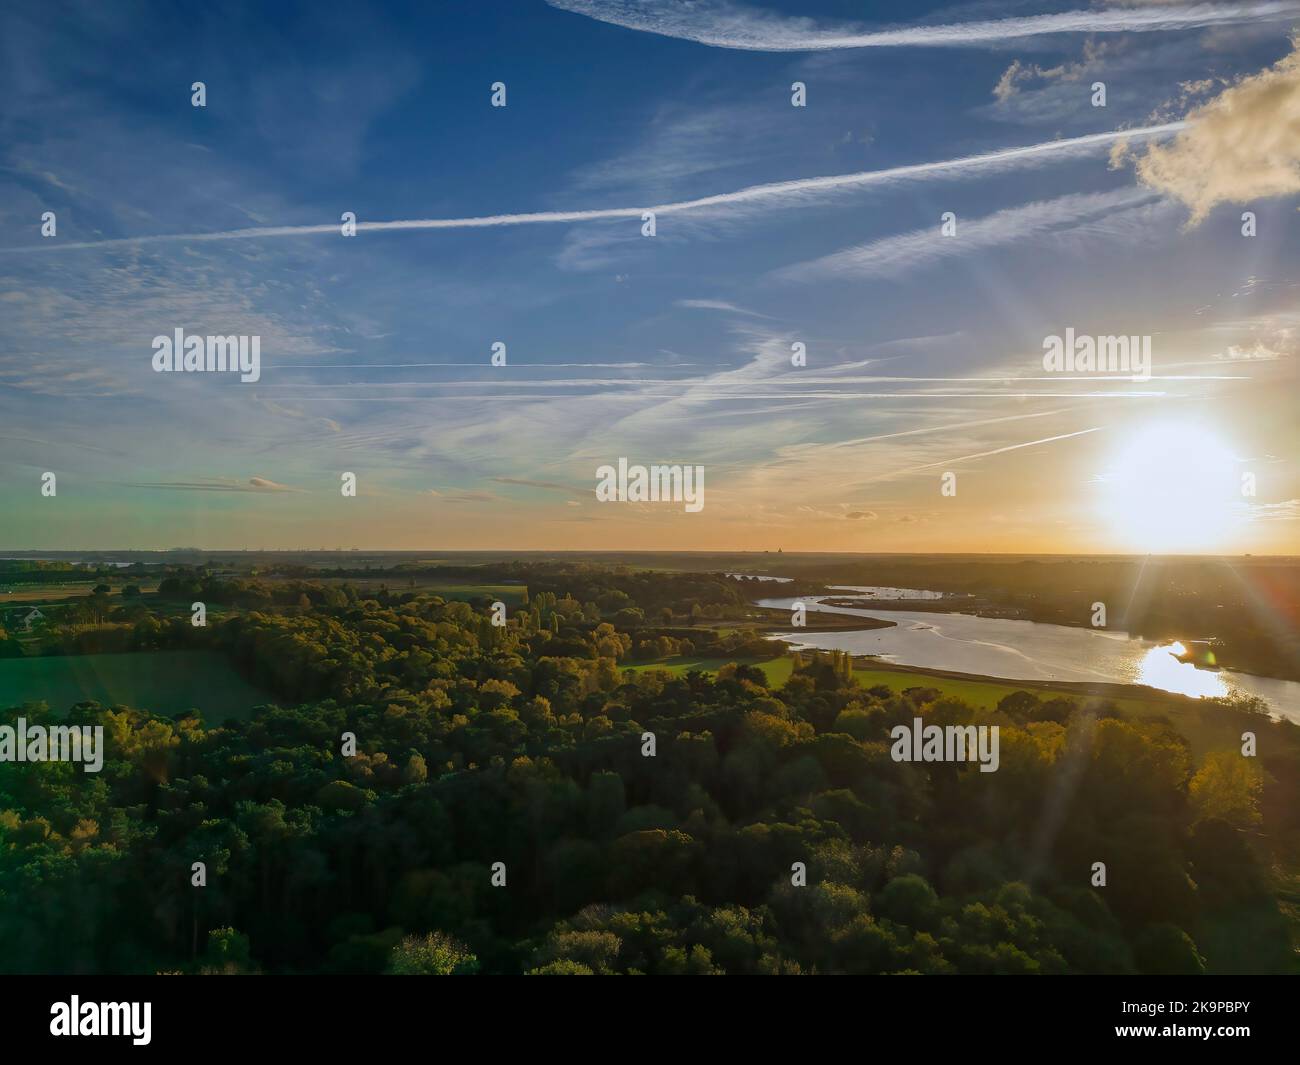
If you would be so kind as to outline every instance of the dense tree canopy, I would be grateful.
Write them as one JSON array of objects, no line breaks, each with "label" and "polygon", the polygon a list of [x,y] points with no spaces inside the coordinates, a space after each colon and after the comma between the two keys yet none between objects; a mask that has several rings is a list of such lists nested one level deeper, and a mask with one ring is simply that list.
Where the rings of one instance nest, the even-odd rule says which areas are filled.
[{"label": "dense tree canopy", "polygon": [[[711,674],[625,670],[644,641],[686,639],[662,619],[728,601],[717,578],[677,574],[668,582],[593,572],[566,586],[563,573],[532,584],[504,627],[492,625],[490,607],[417,591],[362,593],[348,584],[175,576],[129,628],[146,646],[203,644],[221,651],[278,700],[242,722],[159,717],[142,708],[77,704],[66,717],[105,728],[108,755],[99,775],[65,763],[0,765],[0,968],[10,971],[289,971],[428,973],[1024,973],[1284,970],[1292,963],[1286,929],[1263,866],[1241,831],[1259,821],[1264,775],[1229,753],[1194,759],[1186,740],[1162,720],[1018,692],[987,712],[927,689],[861,688],[840,656],[802,656],[781,688],[744,660]],[[889,755],[889,730],[923,715],[928,723],[1000,726],[1001,768],[895,762]],[[236,607],[202,631],[167,613],[165,603],[200,596]],[[715,652],[754,639],[715,628],[694,636]],[[61,719],[68,707],[25,706],[28,721]],[[1093,863],[1106,863],[1106,887],[1091,884]]]}]

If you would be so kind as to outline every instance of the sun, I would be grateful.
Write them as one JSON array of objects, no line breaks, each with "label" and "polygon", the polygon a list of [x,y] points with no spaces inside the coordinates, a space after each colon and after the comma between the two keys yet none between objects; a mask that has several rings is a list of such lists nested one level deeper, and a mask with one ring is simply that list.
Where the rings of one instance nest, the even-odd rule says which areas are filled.
[{"label": "sun", "polygon": [[1148,553],[1214,551],[1222,548],[1234,527],[1240,522],[1243,510],[1239,474],[1239,462],[1230,447],[1207,425],[1190,422],[1167,422],[1141,429],[1118,446],[1100,479],[1102,494],[1098,509],[1123,550]]}]

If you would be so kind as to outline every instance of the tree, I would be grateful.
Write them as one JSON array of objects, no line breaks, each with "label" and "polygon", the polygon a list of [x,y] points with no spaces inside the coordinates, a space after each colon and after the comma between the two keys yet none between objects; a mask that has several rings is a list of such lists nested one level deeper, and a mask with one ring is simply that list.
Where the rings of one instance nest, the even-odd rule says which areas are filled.
[{"label": "tree", "polygon": [[478,959],[465,945],[441,932],[434,932],[423,936],[407,935],[393,948],[387,971],[391,975],[474,975],[480,968]]},{"label": "tree", "polygon": [[406,783],[415,784],[424,783],[427,778],[427,768],[425,759],[417,752],[412,752],[403,771],[403,779]]},{"label": "tree", "polygon": [[936,892],[924,878],[916,874],[909,874],[892,879],[876,899],[876,909],[882,914],[900,923],[918,929],[926,929],[934,917],[938,902]]},{"label": "tree", "polygon": [[252,968],[250,939],[230,926],[210,930],[208,936],[208,944],[202,971],[206,973],[233,974],[248,973]]},{"label": "tree", "polygon": [[645,624],[644,612],[640,608],[632,607],[626,607],[617,611],[613,619],[613,623],[620,628],[636,627]]},{"label": "tree", "polygon": [[1231,750],[1221,750],[1208,753],[1201,767],[1192,778],[1188,792],[1202,819],[1218,818],[1240,827],[1257,824],[1262,820],[1259,808],[1259,800],[1263,787],[1263,775],[1254,760],[1243,756]]}]

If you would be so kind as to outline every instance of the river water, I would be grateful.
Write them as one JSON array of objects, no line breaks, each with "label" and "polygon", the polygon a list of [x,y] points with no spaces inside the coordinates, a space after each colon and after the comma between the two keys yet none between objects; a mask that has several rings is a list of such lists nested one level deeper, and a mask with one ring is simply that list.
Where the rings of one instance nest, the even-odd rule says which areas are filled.
[{"label": "river water", "polygon": [[[1104,682],[1142,685],[1195,697],[1250,695],[1264,700],[1275,713],[1300,724],[1300,683],[1227,671],[1200,670],[1173,657],[1182,645],[1130,638],[1127,633],[948,613],[830,607],[812,596],[803,599],[767,598],[757,601],[759,606],[788,610],[796,601],[803,601],[808,610],[894,621],[894,627],[859,631],[815,632],[792,630],[779,636],[798,647],[845,650],[853,654],[878,656],[882,662],[1020,681]],[[886,589],[873,589],[876,598],[901,598],[881,594]]]}]

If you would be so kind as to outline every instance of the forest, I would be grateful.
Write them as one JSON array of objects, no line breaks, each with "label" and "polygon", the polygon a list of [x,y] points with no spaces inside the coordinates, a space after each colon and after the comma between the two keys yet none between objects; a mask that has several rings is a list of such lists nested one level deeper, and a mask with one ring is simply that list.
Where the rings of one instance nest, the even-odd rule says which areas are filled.
[{"label": "forest", "polygon": [[[460,600],[416,586],[395,568],[378,589],[310,575],[274,579],[175,566],[149,595],[108,588],[80,622],[50,634],[46,654],[110,649],[141,657],[166,646],[212,648],[275,699],[244,720],[205,720],[200,709],[168,717],[134,705],[23,706],[2,710],[0,718],[103,726],[108,751],[102,773],[64,763],[0,764],[0,971],[26,973],[428,973],[439,974],[1226,973],[1295,971],[1296,843],[1300,838],[1300,743],[1295,726],[1225,707],[1259,738],[1257,759],[1232,748],[1196,753],[1170,718],[1132,716],[1103,701],[1018,693],[986,711],[920,685],[902,690],[858,685],[841,655],[799,655],[791,678],[777,689],[747,659],[772,650],[751,631],[703,622],[744,606],[743,592],[719,574],[638,572],[627,567],[539,563],[516,568],[521,596],[497,626],[489,598]],[[999,726],[1000,767],[893,761],[889,730],[919,717],[938,725]],[[735,659],[712,674],[623,667],[688,649]],[[201,599],[213,610],[206,627],[191,624],[190,604]]]}]

